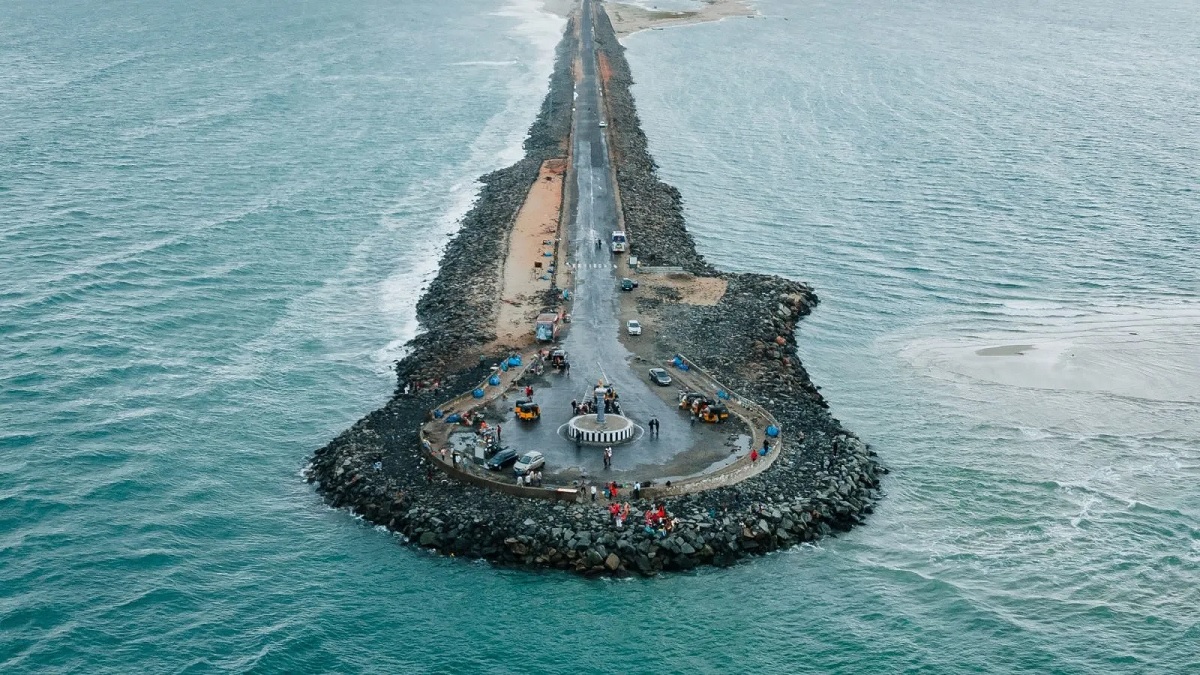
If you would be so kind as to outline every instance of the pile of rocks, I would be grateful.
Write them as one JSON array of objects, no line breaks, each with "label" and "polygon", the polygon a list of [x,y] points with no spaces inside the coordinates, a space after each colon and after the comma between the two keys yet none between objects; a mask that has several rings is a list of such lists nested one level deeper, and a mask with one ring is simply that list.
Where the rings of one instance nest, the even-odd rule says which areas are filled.
[{"label": "pile of rocks", "polygon": [[[516,164],[480,177],[482,187],[475,205],[463,218],[459,232],[446,246],[440,262],[440,271],[417,305],[417,319],[422,326],[437,329],[417,336],[409,345],[413,353],[421,353],[421,358],[405,364],[400,382],[435,379],[444,371],[463,365],[462,356],[471,353],[472,348],[496,340],[492,330],[498,310],[499,282],[498,263],[504,254],[503,246],[531,185],[536,181],[542,162],[547,159],[565,156],[570,131],[573,84],[571,65],[578,47],[572,22],[558,47],[556,65],[550,80],[550,89],[524,143],[526,156]],[[559,294],[553,287],[546,294],[549,304]]]},{"label": "pile of rocks", "polygon": [[610,116],[609,138],[612,146],[625,224],[630,234],[631,253],[638,256],[644,266],[678,266],[696,274],[710,274],[715,271],[696,250],[693,238],[687,230],[682,211],[682,197],[676,188],[660,181],[657,176],[657,166],[649,152],[630,88],[633,81],[624,53],[606,13],[600,10],[594,24],[597,52],[607,60],[611,74],[605,85],[605,98]]},{"label": "pile of rocks", "polygon": [[[757,275],[727,274],[728,290],[718,305],[708,307],[666,303],[656,307],[669,331],[663,330],[661,349],[684,354],[735,390],[753,398],[774,415],[784,429],[782,453],[770,468],[738,484],[667,500],[665,506],[676,522],[669,533],[642,527],[641,513],[653,505],[633,500],[630,521],[618,529],[600,503],[566,503],[518,498],[449,479],[421,447],[420,425],[429,419],[432,409],[454,393],[468,391],[490,373],[486,364],[470,362],[471,349],[491,339],[483,327],[496,300],[495,269],[496,253],[542,160],[561,152],[569,125],[571,90],[570,61],[575,49],[572,25],[568,27],[547,99],[526,143],[527,157],[515,166],[484,176],[485,191],[443,256],[441,272],[417,307],[421,323],[439,330],[412,340],[410,355],[396,365],[400,382],[437,379],[442,391],[399,389],[392,399],[316,452],[305,474],[327,501],[398,533],[416,545],[447,554],[486,559],[503,564],[564,569],[590,575],[652,574],[704,565],[729,565],[740,559],[808,541],[857,524],[871,511],[885,470],[870,449],[834,419],[795,354],[795,325],[818,301],[810,287],[791,280]],[[676,191],[657,182],[629,98],[619,135],[637,166],[618,178],[628,213],[640,214],[641,255],[650,263],[681,265],[696,273],[716,274],[697,253],[682,223]],[[617,46],[608,59],[621,86],[610,89],[610,95],[628,90],[628,68]],[[616,45],[609,25],[601,19],[596,28],[603,45]]]}]

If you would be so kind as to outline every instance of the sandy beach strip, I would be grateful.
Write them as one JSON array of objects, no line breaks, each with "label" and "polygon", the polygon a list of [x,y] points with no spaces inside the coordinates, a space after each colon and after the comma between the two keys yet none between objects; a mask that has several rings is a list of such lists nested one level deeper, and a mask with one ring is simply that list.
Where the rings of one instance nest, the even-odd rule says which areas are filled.
[{"label": "sandy beach strip", "polygon": [[538,313],[555,308],[543,306],[544,293],[552,287],[548,271],[556,258],[552,256],[558,249],[559,227],[566,159],[550,159],[542,164],[537,180],[531,187],[518,214],[508,241],[508,248],[501,274],[500,306],[497,318],[496,344],[516,348],[528,345],[533,339],[533,321]]},{"label": "sandy beach strip", "polygon": [[602,5],[609,16],[618,37],[623,37],[643,30],[716,21],[732,17],[749,17],[759,15],[749,0],[705,0],[701,8],[694,10],[665,10],[649,9],[636,5],[606,2]]}]

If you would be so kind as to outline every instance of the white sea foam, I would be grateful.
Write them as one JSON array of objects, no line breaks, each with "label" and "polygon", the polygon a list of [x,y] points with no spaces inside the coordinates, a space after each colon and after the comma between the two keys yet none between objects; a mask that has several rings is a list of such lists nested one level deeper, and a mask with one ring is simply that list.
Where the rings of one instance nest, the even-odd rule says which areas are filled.
[{"label": "white sea foam", "polygon": [[[446,170],[438,179],[424,182],[405,194],[395,211],[402,212],[417,203],[440,202],[445,206],[431,227],[422,227],[402,218],[387,219],[384,224],[386,228],[426,232],[425,236],[411,242],[410,251],[396,271],[381,283],[379,306],[391,327],[392,339],[374,355],[381,368],[404,356],[406,343],[418,334],[415,307],[423,288],[436,276],[441,248],[457,230],[460,221],[474,203],[480,186],[477,177],[520,160],[523,156],[523,143],[528,127],[538,112],[554,63],[555,50],[565,26],[565,19],[545,11],[538,0],[514,0],[493,15],[517,20],[508,33],[535,48],[533,58],[504,63],[517,66],[517,71],[508,84],[506,105],[489,119],[471,146],[468,159]],[[499,62],[473,62],[477,64],[499,65]]]}]

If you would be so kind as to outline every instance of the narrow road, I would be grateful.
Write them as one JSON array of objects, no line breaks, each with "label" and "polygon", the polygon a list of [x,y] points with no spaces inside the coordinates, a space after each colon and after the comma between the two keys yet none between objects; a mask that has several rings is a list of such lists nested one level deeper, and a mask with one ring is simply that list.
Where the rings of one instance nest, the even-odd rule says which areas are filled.
[{"label": "narrow road", "polygon": [[[656,416],[661,422],[661,439],[643,437],[614,448],[613,474],[636,469],[647,477],[672,474],[666,466],[679,453],[690,450],[703,433],[706,443],[720,442],[720,438],[690,425],[686,417],[651,391],[646,367],[630,368],[631,353],[617,339],[624,327],[619,320],[619,277],[609,245],[612,231],[618,228],[616,195],[606,135],[599,122],[604,119],[593,31],[593,12],[598,10],[592,0],[583,0],[580,16],[581,79],[576,83],[572,141],[572,165],[577,187],[577,209],[570,228],[568,258],[575,269],[570,331],[562,343],[571,364],[571,376],[547,375],[549,386],[536,390],[535,399],[542,406],[543,418],[536,426],[518,426],[517,434],[504,433],[520,450],[539,449],[547,456],[548,471],[570,466],[583,467],[591,476],[604,476],[601,449],[587,447],[577,450],[572,443],[558,437],[554,432],[571,417],[570,400],[584,401],[599,379],[612,385],[619,391],[623,414],[644,428],[649,417]],[[660,465],[659,472],[646,465]]]}]

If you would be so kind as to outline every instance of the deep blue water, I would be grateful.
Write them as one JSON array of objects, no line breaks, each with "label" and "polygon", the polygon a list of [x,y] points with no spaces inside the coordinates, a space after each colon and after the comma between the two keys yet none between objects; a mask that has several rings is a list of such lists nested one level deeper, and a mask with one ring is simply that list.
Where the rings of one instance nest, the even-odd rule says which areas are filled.
[{"label": "deep blue water", "polygon": [[[1200,112],[1200,15],[1189,1],[1017,3],[762,2],[762,17],[638,34],[628,39],[642,119],[665,178],[680,188],[700,249],[725,268],[784,274],[813,282],[824,302],[802,327],[802,357],[844,422],[874,444],[892,468],[887,499],[865,529],[738,567],[647,581],[595,582],[428,556],[323,505],[298,475],[311,451],[385,399],[393,384],[386,368],[415,330],[412,306],[482,173],[512,161],[542,96],[561,22],[526,0],[472,2],[33,2],[10,0],[0,12],[0,379],[0,667],[5,672],[409,671],[572,672],[1183,672],[1200,669],[1200,497]],[[1025,344],[1024,356],[980,356],[980,349]]]}]

